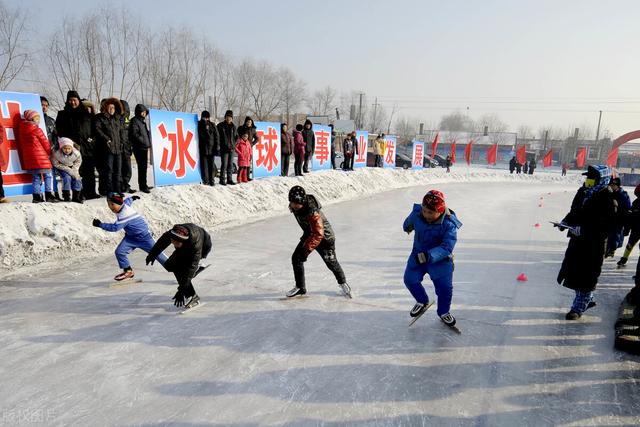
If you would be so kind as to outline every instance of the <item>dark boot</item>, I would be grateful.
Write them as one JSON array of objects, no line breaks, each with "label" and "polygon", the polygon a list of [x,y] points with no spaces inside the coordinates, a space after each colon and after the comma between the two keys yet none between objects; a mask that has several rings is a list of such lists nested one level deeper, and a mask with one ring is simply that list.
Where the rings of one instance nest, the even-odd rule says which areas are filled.
[{"label": "dark boot", "polygon": [[77,203],[82,204],[83,202],[80,191],[73,191],[71,201]]},{"label": "dark boot", "polygon": [[45,201],[47,202],[56,203],[59,201],[53,196],[55,195],[51,192],[45,192]]},{"label": "dark boot", "polygon": [[71,191],[69,190],[64,190],[62,191],[63,199],[66,202],[70,202],[71,200]]},{"label": "dark boot", "polygon": [[40,203],[44,201],[41,194],[38,194],[34,193],[32,202],[35,203]]},{"label": "dark boot", "polygon": [[[62,200],[60,197],[59,192],[56,191],[54,194],[55,199],[59,201],[63,201]],[[63,192],[64,194],[64,189]]]}]

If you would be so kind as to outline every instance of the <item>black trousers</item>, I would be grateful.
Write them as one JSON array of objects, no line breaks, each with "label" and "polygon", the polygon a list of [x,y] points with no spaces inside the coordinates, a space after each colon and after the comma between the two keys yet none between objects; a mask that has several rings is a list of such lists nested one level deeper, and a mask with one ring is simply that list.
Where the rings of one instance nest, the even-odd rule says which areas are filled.
[{"label": "black trousers", "polygon": [[137,149],[133,151],[135,156],[138,172],[138,186],[140,190],[144,190],[148,189],[147,180],[147,173],[148,161],[149,149]]},{"label": "black trousers", "polygon": [[102,179],[102,172],[96,163],[96,158],[92,156],[84,156],[83,154],[79,171],[82,181],[82,194],[86,197],[96,196],[96,185],[95,172],[97,168],[99,170],[101,179]]},{"label": "black trousers", "polygon": [[303,155],[299,154],[295,154],[294,164],[294,168],[295,176],[300,176],[302,175]]},{"label": "black trousers", "polygon": [[182,291],[186,298],[190,298],[196,294],[195,290],[191,281],[192,278],[188,276],[188,271],[183,267],[186,265],[190,265],[190,261],[184,259],[180,256],[176,256],[175,252],[166,260],[164,267],[168,272],[173,272],[178,284],[178,290]]},{"label": "black trousers", "polygon": [[[316,249],[316,250],[320,255],[328,268],[332,271],[338,283],[341,284],[346,283],[346,279],[342,268],[337,260],[335,250],[335,242],[333,241],[322,240]],[[296,287],[306,290],[304,268],[304,262],[307,260],[306,251],[303,246],[304,240],[301,240],[297,246],[292,256],[292,262]]]},{"label": "black trousers", "polygon": [[343,170],[350,170],[352,167],[352,161],[353,157],[351,155],[347,154],[346,153],[344,158],[343,165]]},{"label": "black trousers", "polygon": [[335,165],[336,157],[335,151],[332,150],[331,153],[331,161],[332,169],[336,169],[336,163]]},{"label": "black trousers", "polygon": [[103,170],[101,174],[100,173],[101,186],[105,193],[107,194],[111,192],[121,192],[121,154],[117,154],[107,153],[106,156]]},{"label": "black trousers", "polygon": [[205,154],[201,156],[200,161],[202,182],[206,185],[214,185],[214,181],[216,173],[216,167],[213,154],[209,155]]},{"label": "black trousers", "polygon": [[130,189],[130,182],[132,175],[131,152],[122,151],[124,152],[121,155],[121,183],[120,187],[122,191],[126,191]]},{"label": "black trousers", "polygon": [[304,157],[304,161],[303,168],[302,168],[304,173],[308,173],[309,171],[309,164],[310,160],[312,163],[312,153],[310,152],[305,152]]},{"label": "black trousers", "polygon": [[290,156],[290,154],[282,154],[281,157],[281,176],[288,176],[289,172]]},{"label": "black trousers", "polygon": [[221,155],[220,181],[223,184],[227,182],[233,182],[232,176],[233,172],[233,153],[229,152],[222,152]]}]

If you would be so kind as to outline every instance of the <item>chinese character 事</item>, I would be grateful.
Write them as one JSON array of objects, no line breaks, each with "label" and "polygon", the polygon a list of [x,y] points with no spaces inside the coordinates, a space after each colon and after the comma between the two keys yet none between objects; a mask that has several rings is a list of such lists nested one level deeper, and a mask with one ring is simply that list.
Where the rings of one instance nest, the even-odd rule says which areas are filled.
[{"label": "chinese character \u4e8b", "polygon": [[327,161],[329,160],[330,151],[329,150],[329,138],[330,134],[324,130],[320,130],[315,132],[316,146],[314,155],[319,162],[321,166]]},{"label": "chinese character \u4e8b", "polygon": [[[186,174],[185,162],[190,166],[193,171],[197,165],[188,150],[194,135],[190,130],[184,133],[183,128],[183,119],[176,119],[176,133],[168,133],[163,122],[157,126],[160,134],[163,139],[168,139],[171,143],[170,148],[164,147],[161,160],[160,169],[164,172],[174,173],[177,178],[183,178]],[[178,167],[176,170],[176,160],[178,163]]]},{"label": "chinese character \u4e8b", "polygon": [[413,164],[416,165],[420,166],[422,165],[423,151],[423,145],[421,144],[417,144],[416,147],[415,151],[415,155]]},{"label": "chinese character \u4e8b", "polygon": [[276,153],[278,146],[277,142],[278,138],[278,133],[273,127],[269,126],[266,133],[260,129],[256,132],[259,140],[255,147],[258,151],[258,155],[256,161],[256,167],[265,167],[269,173],[278,165],[278,157]]},{"label": "chinese character \u4e8b", "polygon": [[394,160],[395,142],[393,141],[387,140],[386,142],[387,150],[387,154],[385,158],[385,163],[395,163]]},{"label": "chinese character \u4e8b", "polygon": [[357,156],[355,160],[357,162],[363,162],[367,159],[365,158],[366,154],[366,146],[367,142],[363,134],[360,134],[358,138],[358,152]]}]

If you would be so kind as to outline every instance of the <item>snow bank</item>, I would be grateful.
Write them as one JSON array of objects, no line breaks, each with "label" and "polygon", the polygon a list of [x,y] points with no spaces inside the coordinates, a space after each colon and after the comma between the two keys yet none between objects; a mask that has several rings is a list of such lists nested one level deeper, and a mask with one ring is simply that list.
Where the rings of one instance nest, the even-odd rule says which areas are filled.
[{"label": "snow bank", "polygon": [[[418,171],[395,169],[366,168],[347,173],[340,171],[319,172],[296,178],[273,177],[235,186],[214,186],[188,185],[154,189],[151,194],[145,195],[133,205],[145,217],[156,237],[176,223],[191,222],[201,224],[211,232],[288,212],[287,193],[292,185],[301,184],[311,193],[317,195],[324,205],[362,197],[398,188],[447,182],[510,181],[535,182],[580,183],[580,175],[561,177],[559,173],[537,173],[533,175],[512,175],[503,170],[459,167],[448,173],[441,168]],[[109,222],[115,221],[103,198],[86,202],[82,205],[73,203],[37,204],[18,202],[1,205],[2,220],[0,224],[0,267],[5,272],[55,261],[59,265],[71,265],[76,258],[85,258],[113,252],[123,233],[108,233],[91,225],[93,217]]]}]

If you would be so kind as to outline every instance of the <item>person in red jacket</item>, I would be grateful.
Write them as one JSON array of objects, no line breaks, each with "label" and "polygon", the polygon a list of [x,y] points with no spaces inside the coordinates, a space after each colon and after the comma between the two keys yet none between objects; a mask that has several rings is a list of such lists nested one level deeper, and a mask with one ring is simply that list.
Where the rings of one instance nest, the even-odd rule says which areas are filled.
[{"label": "person in red jacket", "polygon": [[237,182],[248,182],[250,166],[251,166],[251,159],[252,147],[249,141],[249,132],[243,131],[238,140],[236,146],[235,150],[237,154],[238,158],[238,163]]},{"label": "person in red jacket", "polygon": [[303,160],[305,156],[305,142],[302,134],[303,126],[300,124],[298,124],[293,131],[294,149],[294,166],[295,176],[303,176],[302,170],[303,164]]},{"label": "person in red jacket", "polygon": [[[47,138],[42,130],[39,126],[40,118],[40,114],[34,110],[25,110],[23,114],[23,119],[20,123],[19,128],[18,143],[20,160],[22,168],[32,174],[33,178],[33,203],[37,203],[45,201],[50,202],[57,202],[52,191],[53,187],[52,178],[52,165],[50,160],[51,148]],[[44,174],[45,195],[44,200],[42,196],[42,177]]]}]

